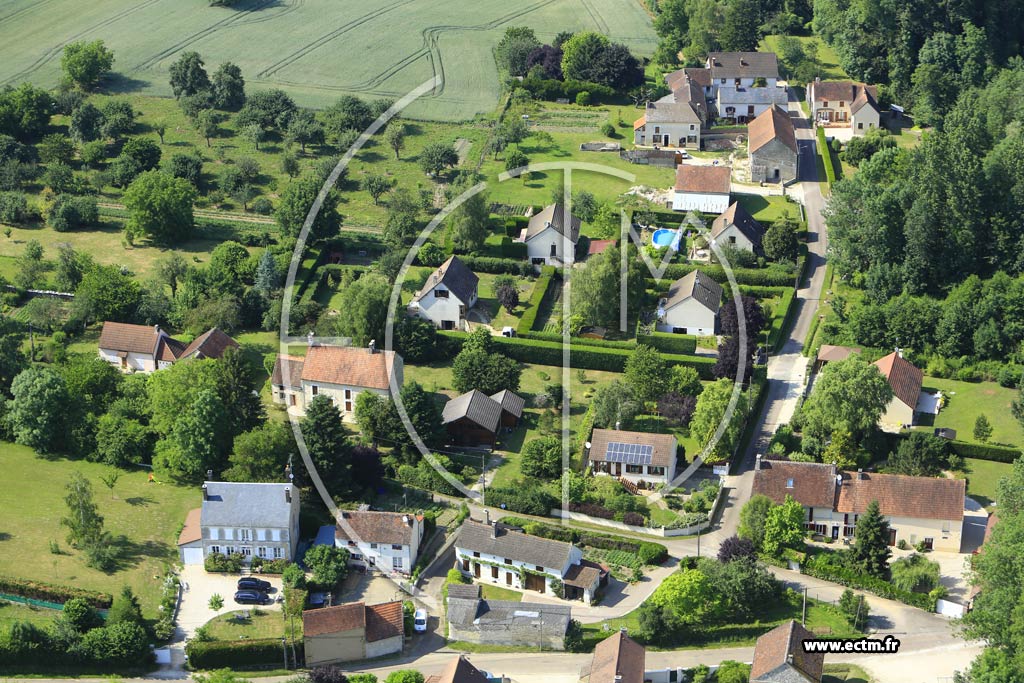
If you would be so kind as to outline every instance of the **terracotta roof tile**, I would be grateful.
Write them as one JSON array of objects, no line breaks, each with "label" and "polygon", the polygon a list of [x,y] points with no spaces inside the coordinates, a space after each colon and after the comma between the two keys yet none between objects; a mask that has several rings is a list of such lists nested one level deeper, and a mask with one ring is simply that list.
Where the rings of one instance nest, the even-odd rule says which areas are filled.
[{"label": "terracotta roof tile", "polygon": [[305,636],[313,636],[326,635],[366,628],[366,610],[363,602],[357,602],[310,610],[303,611],[303,632]]},{"label": "terracotta roof tile", "polygon": [[462,655],[454,658],[447,664],[440,674],[433,675],[426,679],[426,683],[487,683],[487,678]]},{"label": "terracotta roof tile", "polygon": [[645,668],[645,648],[621,631],[600,642],[595,648],[590,673],[589,683],[643,683]]},{"label": "terracotta roof tile", "polygon": [[[371,543],[408,545],[412,545],[413,529],[413,524],[411,515],[401,513],[378,511],[341,511],[341,517],[335,529],[335,539],[343,541],[358,540]],[[356,537],[351,539],[346,523]]]},{"label": "terracotta roof tile", "polygon": [[752,493],[765,495],[778,504],[784,503],[787,494],[805,506],[831,509],[835,506],[836,486],[836,470],[832,464],[793,462],[762,458],[760,469],[755,474]]},{"label": "terracotta roof tile", "polygon": [[917,402],[922,388],[923,378],[923,372],[896,352],[894,352],[878,360],[874,364],[888,381],[893,391],[893,395],[912,409],[916,408]]},{"label": "terracotta roof tile", "polygon": [[404,635],[404,621],[402,601],[393,601],[388,603],[366,606],[365,620],[366,626],[366,639],[368,643]]},{"label": "terracotta roof tile", "polygon": [[861,348],[832,345],[828,345],[822,344],[817,353],[817,358],[819,361],[832,362],[844,360],[852,355],[861,353]]},{"label": "terracotta roof tile", "polygon": [[225,351],[229,348],[239,348],[239,343],[218,328],[214,327],[198,337],[189,344],[178,357],[184,358],[193,356],[198,359],[205,358],[222,358]]},{"label": "terracotta roof tile", "polygon": [[98,344],[99,348],[133,353],[148,354],[153,354],[156,347],[157,338],[160,332],[159,327],[105,321],[103,325]]},{"label": "terracotta roof tile", "polygon": [[677,167],[676,176],[675,190],[683,192],[698,193],[729,194],[731,186],[731,169],[727,166],[714,166],[690,164],[682,164]]},{"label": "terracotta roof tile", "polygon": [[795,154],[799,151],[792,119],[788,114],[776,105],[772,105],[748,124],[748,148],[750,153],[754,153],[773,140],[777,140],[783,144]]},{"label": "terracotta roof tile", "polygon": [[[304,362],[304,358],[299,356],[283,355],[278,354],[271,375],[271,384],[275,386],[285,386],[285,381],[290,388],[300,388]],[[286,379],[285,368],[288,370]]]},{"label": "terracotta roof tile", "polygon": [[965,481],[961,479],[933,478],[891,474],[843,472],[836,507],[837,512],[863,514],[872,501],[878,501],[881,513],[889,517],[906,517],[920,519],[945,520],[957,521],[963,518],[965,491]]},{"label": "terracotta roof tile", "polygon": [[784,677],[784,670],[795,670],[804,675],[799,680],[821,681],[824,662],[824,653],[805,653],[802,644],[804,640],[813,639],[814,635],[800,624],[792,620],[773,629],[759,638],[756,643],[750,678],[751,682],[783,680],[798,680],[791,677]]},{"label": "terracotta roof tile", "polygon": [[385,390],[389,388],[389,377],[395,370],[394,365],[402,359],[393,351],[379,351],[372,353],[366,348],[333,346],[314,346],[309,348],[303,364],[302,380]]},{"label": "terracotta roof tile", "polygon": [[179,546],[198,541],[202,539],[201,523],[200,519],[201,515],[201,508],[196,508],[189,511],[187,514],[184,526],[181,531],[177,542]]}]

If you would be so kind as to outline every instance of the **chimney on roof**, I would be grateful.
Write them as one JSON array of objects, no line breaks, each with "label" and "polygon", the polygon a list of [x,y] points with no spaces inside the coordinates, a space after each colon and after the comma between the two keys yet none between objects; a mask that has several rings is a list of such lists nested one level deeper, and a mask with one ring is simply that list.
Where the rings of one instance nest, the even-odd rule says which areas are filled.
[{"label": "chimney on roof", "polygon": [[409,515],[403,515],[402,519],[403,523],[407,526],[411,524],[411,519]]},{"label": "chimney on roof", "polygon": [[371,339],[369,343],[368,348],[370,354],[375,354],[376,352],[376,343],[375,339]]},{"label": "chimney on roof", "polygon": [[292,502],[291,487],[289,486],[284,489],[286,503],[290,504]]},{"label": "chimney on roof", "polygon": [[616,421],[614,429],[618,432],[621,428],[621,421],[617,420]]},{"label": "chimney on roof", "polygon": [[490,523],[490,519],[489,510],[485,509],[483,511],[483,523],[489,525]]},{"label": "chimney on roof", "polygon": [[761,467],[762,459],[762,454],[758,453],[755,458],[755,471],[760,471]]},{"label": "chimney on roof", "polygon": [[748,65],[747,61],[744,58],[740,58],[739,62],[741,66],[746,66]]},{"label": "chimney on roof", "polygon": [[159,325],[157,324],[158,325],[154,325],[154,332],[158,337],[161,333],[161,329]]},{"label": "chimney on roof", "polygon": [[860,480],[864,480],[864,475],[863,470],[862,468],[858,468],[857,473],[857,479]]},{"label": "chimney on roof", "polygon": [[792,665],[794,660],[794,657],[792,652],[788,652],[786,658],[786,663]]},{"label": "chimney on roof", "polygon": [[208,500],[208,489],[207,484],[204,483],[202,486],[202,493],[203,499],[204,501]]},{"label": "chimney on roof", "polygon": [[821,81],[821,80],[820,76],[816,76],[815,79],[815,83],[820,83]]},{"label": "chimney on roof", "polygon": [[903,352],[901,348],[897,346],[894,349],[894,350],[897,356],[901,358],[903,357]]},{"label": "chimney on roof", "polygon": [[213,469],[208,469],[206,472],[206,477],[207,481],[214,481],[213,473]]},{"label": "chimney on roof", "polygon": [[314,344],[314,333],[311,329],[307,335],[307,345],[311,348]]}]

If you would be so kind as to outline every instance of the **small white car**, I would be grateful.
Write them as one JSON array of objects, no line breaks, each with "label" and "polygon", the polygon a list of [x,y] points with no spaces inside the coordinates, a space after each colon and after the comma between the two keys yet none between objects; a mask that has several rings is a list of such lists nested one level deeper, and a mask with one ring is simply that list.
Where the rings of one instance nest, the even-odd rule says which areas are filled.
[{"label": "small white car", "polygon": [[425,609],[417,609],[414,614],[414,631],[420,633],[426,632],[427,628],[428,616]]}]

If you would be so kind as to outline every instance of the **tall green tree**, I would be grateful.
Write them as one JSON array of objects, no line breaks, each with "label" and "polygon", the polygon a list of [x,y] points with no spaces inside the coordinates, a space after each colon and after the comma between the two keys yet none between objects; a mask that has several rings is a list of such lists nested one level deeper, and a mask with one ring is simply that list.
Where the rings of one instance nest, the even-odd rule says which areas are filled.
[{"label": "tall green tree", "polygon": [[375,340],[379,348],[384,345],[385,329],[391,297],[391,285],[384,276],[376,273],[365,273],[346,288],[346,306],[340,311],[335,323],[338,334],[352,338],[355,345],[366,346],[371,340]]},{"label": "tall green tree", "polygon": [[212,77],[211,83],[214,103],[217,108],[228,111],[238,111],[245,103],[245,82],[239,67],[231,62],[223,62]]},{"label": "tall green tree", "polygon": [[[285,234],[294,237],[298,236],[323,184],[319,179],[312,175],[306,175],[290,182],[283,192],[275,214],[278,223]],[[313,240],[332,237],[337,234],[340,224],[340,217],[337,212],[338,195],[332,188],[327,194],[312,224],[309,238]]]},{"label": "tall green tree", "polygon": [[541,46],[532,28],[519,26],[507,27],[504,35],[495,48],[495,58],[500,68],[512,76],[525,76],[527,68],[527,59],[531,52]]},{"label": "tall green tree", "polygon": [[7,403],[6,423],[17,443],[28,446],[41,453],[53,453],[63,448],[67,440],[65,432],[69,426],[67,422],[67,407],[71,400],[63,379],[53,369],[42,367],[31,367],[20,372],[13,380],[10,390],[13,398]]},{"label": "tall green tree", "polygon": [[334,403],[326,395],[318,395],[311,401],[301,422],[301,431],[311,459],[320,477],[332,493],[345,495],[350,488],[350,464],[347,456],[350,449],[348,434],[341,421],[341,415]]},{"label": "tall green tree", "polygon": [[93,497],[92,484],[80,473],[75,471],[65,487],[66,494],[64,499],[67,510],[66,516],[61,519],[61,525],[68,529],[67,542],[75,548],[84,548],[95,543],[102,538],[104,527],[104,517],[98,513],[98,508]]},{"label": "tall green tree", "polygon": [[[723,378],[706,387],[699,396],[690,425],[690,432],[703,449],[711,441],[726,413],[733,391],[734,381]],[[727,460],[732,454],[737,445],[742,429],[743,421],[747,408],[747,400],[745,395],[741,393],[732,416],[720,438],[705,456],[705,462],[721,462]]]},{"label": "tall green tree", "polygon": [[668,371],[667,365],[659,352],[652,347],[640,344],[634,350],[626,360],[624,378],[635,396],[641,401],[651,401],[663,394],[664,381]]},{"label": "tall green tree", "polygon": [[128,219],[125,224],[126,234],[132,238],[146,237],[160,244],[171,244],[188,239],[194,228],[193,205],[197,195],[195,187],[187,181],[156,170],[143,173],[134,180],[124,193],[123,201],[128,212]]},{"label": "tall green tree", "polygon": [[769,513],[775,507],[770,498],[762,494],[755,494],[742,506],[740,514],[740,523],[737,534],[742,538],[751,541],[757,549],[761,549],[764,543],[765,529]]},{"label": "tall green tree", "polygon": [[873,430],[892,397],[892,390],[888,382],[875,366],[854,355],[847,359],[826,365],[816,381],[815,389],[804,403],[801,414],[805,433],[819,439],[823,442],[840,426],[850,432],[858,441]]},{"label": "tall green tree", "polygon": [[114,53],[107,48],[102,40],[78,41],[65,45],[61,62],[61,67],[65,77],[83,89],[87,90],[96,86],[103,75],[111,70],[114,60]]},{"label": "tall green tree", "polygon": [[449,219],[449,228],[453,243],[456,249],[461,252],[472,252],[481,248],[491,229],[490,215],[486,192],[478,192],[467,199],[453,211]]},{"label": "tall green tree", "polygon": [[178,98],[193,96],[203,91],[211,90],[211,84],[202,59],[198,52],[189,51],[183,53],[169,68],[170,82],[174,96]]},{"label": "tall green tree", "polygon": [[885,578],[891,553],[889,546],[890,528],[888,522],[881,514],[878,501],[872,501],[868,506],[864,514],[860,515],[857,521],[855,531],[855,543],[851,551],[851,561],[864,572],[880,578]]},{"label": "tall green tree", "polygon": [[764,551],[770,555],[777,555],[782,548],[798,548],[803,542],[805,534],[805,512],[802,505],[787,494],[783,504],[774,506],[769,511],[765,520],[764,529],[764,535],[761,546]]}]

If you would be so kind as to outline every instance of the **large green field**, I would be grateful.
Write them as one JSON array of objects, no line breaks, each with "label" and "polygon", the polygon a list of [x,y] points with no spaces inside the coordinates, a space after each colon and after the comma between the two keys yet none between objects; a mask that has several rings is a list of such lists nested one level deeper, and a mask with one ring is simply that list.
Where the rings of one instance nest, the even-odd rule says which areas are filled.
[{"label": "large green field", "polygon": [[74,40],[102,39],[117,55],[112,89],[169,96],[168,67],[183,51],[198,51],[210,66],[229,60],[239,64],[248,83],[260,88],[280,87],[293,95],[300,104],[321,108],[344,93],[397,99],[428,79],[440,76],[444,84],[414,105],[411,115],[432,120],[467,120],[496,106],[500,91],[492,50],[507,26],[530,25],[542,41],[551,41],[559,31],[595,30],[626,44],[639,55],[651,55],[657,43],[649,18],[638,0],[479,0],[469,3],[446,0],[366,0],[360,3],[331,0],[241,0],[232,8],[212,7],[204,0],[92,0],[0,0],[0,84],[30,80],[46,87],[58,84],[62,46]]},{"label": "large green field", "polygon": [[[31,449],[0,441],[0,456],[9,485],[0,487],[0,574],[74,586],[117,594],[123,584],[130,585],[139,597],[147,616],[155,618],[161,590],[160,581],[168,565],[176,561],[177,537],[188,510],[201,502],[198,489],[179,487],[169,483],[147,483],[148,474],[142,470],[122,472],[112,494],[99,479],[112,469],[95,463],[36,457]],[[93,484],[94,498],[105,521],[105,528],[116,537],[124,537],[121,567],[110,575],[87,567],[80,552],[69,549],[65,541],[66,531],[59,522],[66,512],[64,487],[75,470],[81,472]],[[61,551],[58,555],[51,552],[50,541],[56,541]]]}]

